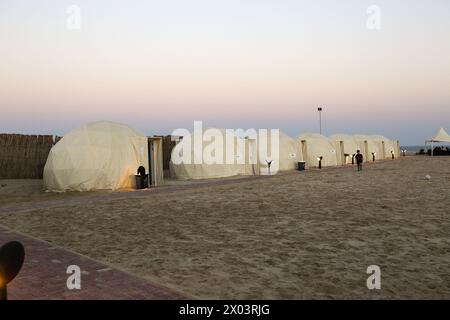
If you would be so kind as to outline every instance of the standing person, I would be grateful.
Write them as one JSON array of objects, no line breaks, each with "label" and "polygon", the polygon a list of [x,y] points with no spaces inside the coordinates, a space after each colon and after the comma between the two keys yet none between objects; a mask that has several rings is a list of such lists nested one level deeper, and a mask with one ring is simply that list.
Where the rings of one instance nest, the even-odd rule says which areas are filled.
[{"label": "standing person", "polygon": [[358,171],[362,171],[363,156],[360,152],[360,150],[357,150],[357,152],[356,157],[355,155]]}]

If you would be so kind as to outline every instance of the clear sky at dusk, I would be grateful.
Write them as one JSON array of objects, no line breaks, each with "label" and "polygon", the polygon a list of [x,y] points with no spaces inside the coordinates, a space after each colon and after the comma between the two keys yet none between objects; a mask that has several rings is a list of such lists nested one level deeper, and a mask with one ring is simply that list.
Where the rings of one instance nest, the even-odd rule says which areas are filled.
[{"label": "clear sky at dusk", "polygon": [[[305,132],[318,131],[317,105],[324,106],[323,125],[325,134],[342,133],[382,134],[408,144],[422,143],[440,127],[450,130],[450,0],[394,0],[384,1],[344,0],[295,1],[291,0],[232,0],[100,1],[0,0],[0,132],[23,133],[62,134],[88,121],[109,120],[125,123],[147,134],[168,134],[177,128],[192,129],[193,120],[203,120],[206,125],[225,128],[278,128],[293,136]],[[69,5],[77,5],[81,10],[81,30],[69,30],[66,25],[69,15],[65,12]],[[377,5],[381,10],[381,30],[369,30],[366,25],[369,5]]]}]

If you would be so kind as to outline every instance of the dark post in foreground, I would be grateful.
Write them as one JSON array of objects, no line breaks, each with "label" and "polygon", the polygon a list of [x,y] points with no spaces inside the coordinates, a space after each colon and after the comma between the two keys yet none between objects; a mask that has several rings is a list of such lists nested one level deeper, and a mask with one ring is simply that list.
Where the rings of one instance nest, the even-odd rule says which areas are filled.
[{"label": "dark post in foreground", "polygon": [[13,241],[6,244],[0,248],[0,300],[7,300],[7,284],[11,282],[15,278],[19,272],[23,264],[25,256],[25,251],[23,245],[19,242]]}]

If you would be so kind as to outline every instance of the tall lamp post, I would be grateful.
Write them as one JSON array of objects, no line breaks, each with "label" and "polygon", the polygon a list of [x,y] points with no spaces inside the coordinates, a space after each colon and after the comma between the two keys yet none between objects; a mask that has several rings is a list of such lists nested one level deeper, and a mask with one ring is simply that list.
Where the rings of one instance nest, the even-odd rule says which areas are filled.
[{"label": "tall lamp post", "polygon": [[320,134],[322,134],[322,128],[321,117],[322,107],[318,107],[319,116],[319,120]]}]

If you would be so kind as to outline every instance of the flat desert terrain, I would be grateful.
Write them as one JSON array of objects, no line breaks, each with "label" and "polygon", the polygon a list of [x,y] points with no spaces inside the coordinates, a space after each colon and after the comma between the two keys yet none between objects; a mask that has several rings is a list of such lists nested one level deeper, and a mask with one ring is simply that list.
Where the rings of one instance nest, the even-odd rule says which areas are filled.
[{"label": "flat desert terrain", "polygon": [[[351,166],[290,172],[275,176],[200,183],[182,187],[172,186],[138,192],[104,192],[80,194],[48,194],[41,190],[40,181],[0,182],[7,185],[0,188],[0,224],[7,227],[63,247],[179,291],[195,298],[254,299],[377,299],[384,298],[411,299],[450,298],[450,157],[433,157],[414,156],[367,164],[361,173]],[[368,290],[366,269],[370,264],[381,267],[381,290]]]}]

